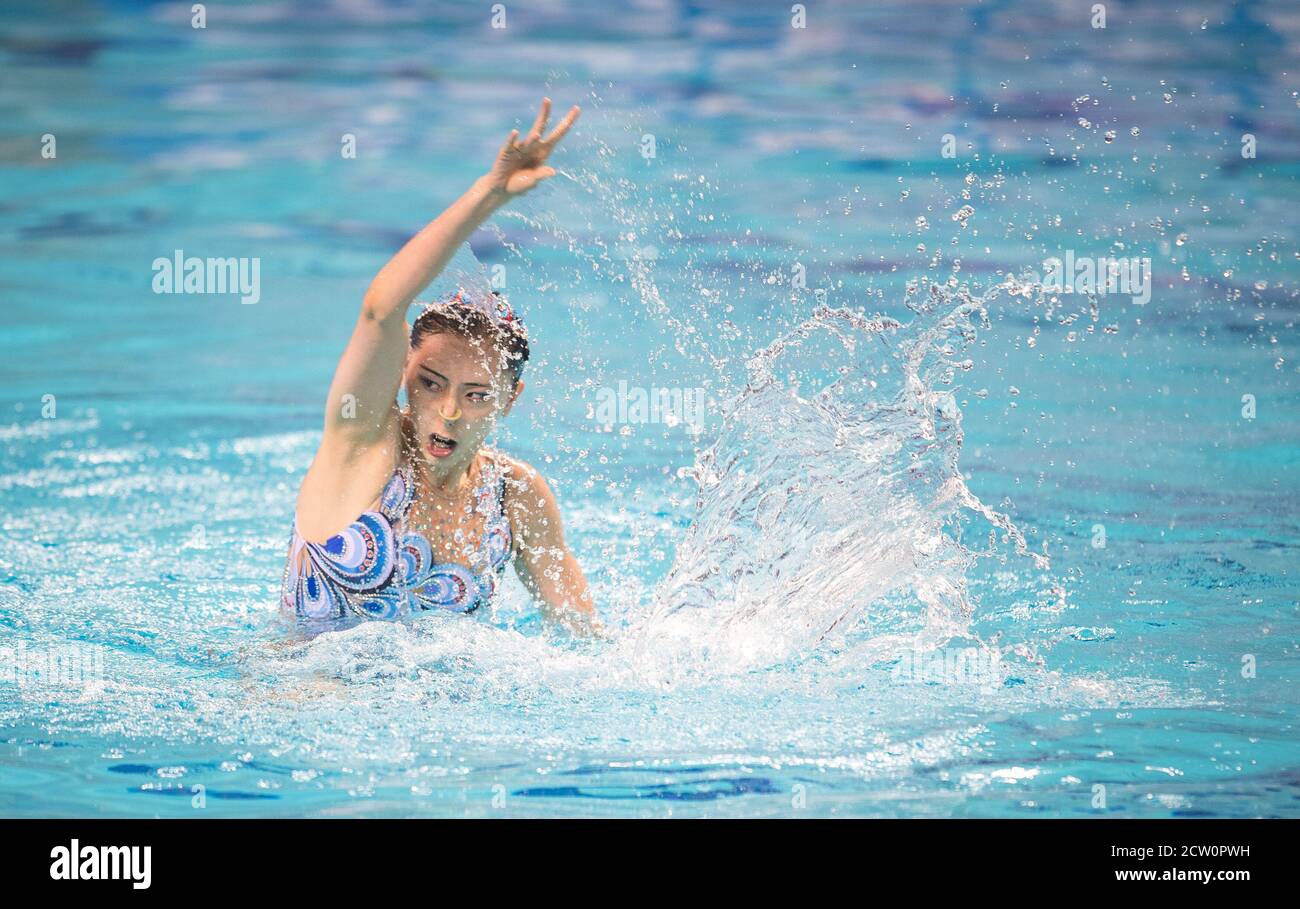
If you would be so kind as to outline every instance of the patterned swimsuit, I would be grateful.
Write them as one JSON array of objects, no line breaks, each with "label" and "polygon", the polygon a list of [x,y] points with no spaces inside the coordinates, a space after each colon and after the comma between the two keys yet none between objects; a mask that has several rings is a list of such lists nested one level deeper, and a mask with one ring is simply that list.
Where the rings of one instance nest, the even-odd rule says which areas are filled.
[{"label": "patterned swimsuit", "polygon": [[423,535],[404,526],[415,495],[412,469],[404,462],[394,472],[373,506],[338,534],[319,544],[308,542],[298,533],[295,515],[282,587],[281,605],[303,620],[322,621],[356,617],[367,619],[394,619],[438,608],[468,614],[491,599],[511,554],[511,529],[503,507],[505,476],[494,458],[487,458],[474,499],[474,510],[485,518],[481,542],[469,557],[470,566],[452,562],[434,564],[432,546]]}]

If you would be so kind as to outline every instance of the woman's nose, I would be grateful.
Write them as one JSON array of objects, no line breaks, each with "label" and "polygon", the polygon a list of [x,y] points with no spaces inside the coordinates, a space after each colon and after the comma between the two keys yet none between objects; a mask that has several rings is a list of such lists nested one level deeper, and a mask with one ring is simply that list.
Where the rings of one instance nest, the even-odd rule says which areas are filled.
[{"label": "woman's nose", "polygon": [[460,419],[462,415],[462,411],[454,397],[449,395],[444,395],[437,399],[436,404],[436,409],[440,417],[448,423],[454,422]]}]

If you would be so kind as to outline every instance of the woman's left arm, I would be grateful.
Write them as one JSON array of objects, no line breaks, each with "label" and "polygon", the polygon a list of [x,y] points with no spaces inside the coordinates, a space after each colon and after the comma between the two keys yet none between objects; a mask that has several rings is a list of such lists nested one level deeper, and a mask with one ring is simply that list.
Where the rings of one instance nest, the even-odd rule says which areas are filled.
[{"label": "woman's left arm", "polygon": [[560,622],[574,632],[591,636],[603,636],[604,629],[597,617],[587,582],[579,565],[565,543],[561,514],[556,500],[544,478],[532,468],[516,461],[523,470],[509,489],[507,500],[512,526],[517,538],[514,564],[519,577],[531,594],[540,600],[548,617]]}]

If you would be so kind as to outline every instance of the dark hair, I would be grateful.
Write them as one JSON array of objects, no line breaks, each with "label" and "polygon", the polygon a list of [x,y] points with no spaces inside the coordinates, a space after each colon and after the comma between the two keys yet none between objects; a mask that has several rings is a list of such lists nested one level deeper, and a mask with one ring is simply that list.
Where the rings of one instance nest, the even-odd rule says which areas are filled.
[{"label": "dark hair", "polygon": [[411,347],[415,348],[428,336],[439,334],[454,334],[470,340],[488,341],[499,350],[516,383],[520,380],[524,366],[529,356],[529,346],[526,336],[521,332],[504,327],[482,311],[466,304],[454,303],[429,307],[415,319],[411,329],[410,340]]}]

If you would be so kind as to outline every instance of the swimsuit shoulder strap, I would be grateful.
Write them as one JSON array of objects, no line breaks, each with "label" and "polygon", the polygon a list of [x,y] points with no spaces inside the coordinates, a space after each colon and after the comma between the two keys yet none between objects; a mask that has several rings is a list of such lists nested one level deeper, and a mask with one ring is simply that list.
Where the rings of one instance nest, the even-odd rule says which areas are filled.
[{"label": "swimsuit shoulder strap", "polygon": [[490,451],[488,463],[489,476],[485,478],[486,491],[491,495],[491,510],[489,516],[490,535],[495,539],[498,549],[494,550],[493,563],[498,571],[503,570],[508,561],[512,559],[516,550],[516,540],[506,508],[505,498],[508,486],[508,478],[512,471],[510,463],[499,452]]},{"label": "swimsuit shoulder strap", "polygon": [[488,481],[494,485],[496,512],[498,516],[504,515],[507,479],[510,469],[498,452],[493,450],[488,452],[489,462],[489,470]]},{"label": "swimsuit shoulder strap", "polygon": [[397,524],[404,518],[412,503],[414,496],[414,475],[409,465],[403,460],[395,469],[386,484],[377,502],[377,509],[393,524]]}]

